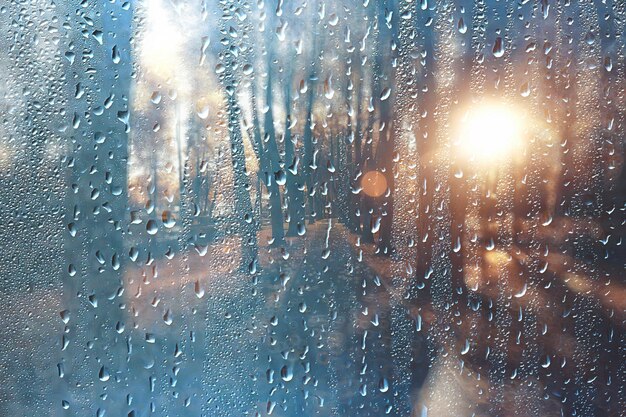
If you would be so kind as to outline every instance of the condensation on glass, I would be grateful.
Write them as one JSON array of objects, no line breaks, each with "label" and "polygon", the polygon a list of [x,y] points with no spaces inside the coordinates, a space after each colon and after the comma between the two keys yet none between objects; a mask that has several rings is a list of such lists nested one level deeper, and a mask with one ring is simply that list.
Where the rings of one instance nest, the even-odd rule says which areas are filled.
[{"label": "condensation on glass", "polygon": [[0,134],[0,310],[3,329],[0,344],[0,415],[96,416],[279,416],[493,417],[498,416],[623,416],[626,409],[626,244],[625,116],[626,112],[626,2],[619,0],[380,0],[215,0],[6,0],[0,3]]}]

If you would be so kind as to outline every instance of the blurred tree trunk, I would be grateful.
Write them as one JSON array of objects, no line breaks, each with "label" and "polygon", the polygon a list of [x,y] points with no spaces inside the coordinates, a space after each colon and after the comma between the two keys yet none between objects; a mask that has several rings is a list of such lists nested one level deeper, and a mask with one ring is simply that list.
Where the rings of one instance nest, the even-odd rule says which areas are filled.
[{"label": "blurred tree trunk", "polygon": [[[229,36],[223,43],[231,46],[220,54],[225,70],[221,75],[220,79],[225,89],[228,120],[228,127],[231,149],[231,162],[233,170],[234,194],[234,214],[232,222],[240,228],[242,254],[240,268],[254,269],[253,265],[257,262],[258,246],[257,237],[258,219],[254,219],[254,214],[249,191],[251,187],[246,167],[246,158],[241,127],[241,110],[237,101],[237,91],[239,83],[239,75],[234,73],[238,58],[233,52],[237,49],[238,36]],[[227,4],[223,4],[223,16],[222,23],[225,27],[228,18],[232,22],[236,22],[236,18],[231,13],[231,9]]]},{"label": "blurred tree trunk", "polygon": [[292,119],[292,104],[291,102],[292,76],[291,70],[284,83],[285,111],[285,132],[284,136],[285,156],[285,165],[288,164],[286,173],[286,194],[288,201],[288,206],[289,224],[287,232],[287,236],[294,236],[298,235],[300,229],[305,228],[305,210],[302,190],[301,189],[301,177],[300,172],[302,168],[300,162],[296,149],[297,139],[292,133],[291,127]]},{"label": "blurred tree trunk", "polygon": [[[276,180],[282,173],[280,162],[273,117],[274,99],[273,90],[272,57],[273,55],[269,49],[267,52],[267,83],[265,87],[265,103],[267,108],[265,112],[264,120],[265,140],[264,138],[265,147],[263,148],[261,158],[266,160],[265,165],[265,177],[266,185],[270,194],[270,210],[273,244],[279,246],[284,243],[284,235],[282,205],[279,185]],[[272,48],[269,39],[267,42],[267,49]]]},{"label": "blurred tree trunk", "polygon": [[396,62],[397,58],[394,53],[398,40],[398,4],[394,1],[385,4],[379,3],[378,16],[378,53],[376,57],[376,73],[378,77],[378,86],[380,91],[375,91],[378,95],[374,96],[379,108],[379,136],[376,154],[376,165],[386,178],[388,191],[382,197],[380,232],[378,245],[382,253],[391,255],[392,251],[392,228],[394,212],[394,192],[395,184],[394,167],[395,143],[396,139],[394,133],[397,129],[393,126],[397,121],[398,109],[394,109],[395,98],[398,89],[406,87],[397,83],[395,64],[385,66],[385,62]]},{"label": "blurred tree trunk", "polygon": [[[67,306],[73,316],[69,324],[69,333],[63,336],[69,343],[66,349],[68,359],[82,355],[86,343],[94,344],[89,359],[84,361],[67,360],[67,384],[77,387],[74,396],[81,399],[75,402],[80,414],[92,414],[97,408],[115,414],[122,414],[125,407],[121,392],[111,392],[109,397],[100,397],[96,394],[105,387],[106,378],[97,375],[121,372],[128,366],[124,352],[130,342],[114,330],[117,323],[124,322],[125,314],[120,307],[124,302],[118,299],[124,289],[123,274],[126,263],[124,236],[127,229],[128,193],[127,167],[128,157],[128,134],[130,130],[130,110],[128,106],[132,67],[130,45],[133,9],[124,10],[121,4],[93,4],[80,11],[94,20],[94,30],[102,31],[103,38],[101,42],[91,37],[77,36],[73,41],[76,56],[66,69],[69,81],[68,89],[83,93],[74,95],[68,116],[73,114],[69,133],[75,146],[71,154],[72,161],[70,177],[73,192],[67,196],[67,222],[76,232],[74,237],[69,236],[66,244],[69,269],[77,274],[68,279]],[[82,302],[72,299],[81,294]],[[93,78],[84,76],[90,72],[94,73]]]}]

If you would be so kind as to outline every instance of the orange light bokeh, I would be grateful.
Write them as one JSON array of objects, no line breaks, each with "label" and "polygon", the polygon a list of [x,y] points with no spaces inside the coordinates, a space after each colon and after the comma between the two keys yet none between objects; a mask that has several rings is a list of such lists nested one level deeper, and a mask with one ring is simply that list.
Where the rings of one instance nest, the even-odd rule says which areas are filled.
[{"label": "orange light bokeh", "polygon": [[387,182],[385,176],[381,173],[377,171],[369,171],[362,177],[361,183],[362,191],[367,195],[371,197],[380,197],[386,192],[387,188]]}]

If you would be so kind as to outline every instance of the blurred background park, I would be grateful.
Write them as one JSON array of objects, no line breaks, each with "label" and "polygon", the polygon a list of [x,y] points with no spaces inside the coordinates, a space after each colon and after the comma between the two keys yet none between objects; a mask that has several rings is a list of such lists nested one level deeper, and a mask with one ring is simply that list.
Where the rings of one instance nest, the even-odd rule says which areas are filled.
[{"label": "blurred background park", "polygon": [[626,3],[621,0],[254,0],[1,0],[0,119],[0,310],[4,329],[0,338],[0,415],[97,416],[394,416],[398,417],[577,416],[626,416],[626,232],[625,116],[626,112]]}]

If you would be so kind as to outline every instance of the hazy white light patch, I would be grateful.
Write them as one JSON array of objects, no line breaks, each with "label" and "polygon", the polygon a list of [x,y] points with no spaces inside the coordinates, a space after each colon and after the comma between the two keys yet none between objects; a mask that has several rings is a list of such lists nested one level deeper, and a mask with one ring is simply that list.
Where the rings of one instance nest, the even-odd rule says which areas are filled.
[{"label": "hazy white light patch", "polygon": [[146,17],[145,22],[145,29],[142,35],[140,47],[140,59],[143,66],[152,74],[163,79],[167,79],[175,75],[176,70],[181,66],[181,50],[184,43],[185,39],[181,31],[173,20],[172,16],[176,16],[164,5],[162,0],[151,0],[146,4],[145,9]]}]

